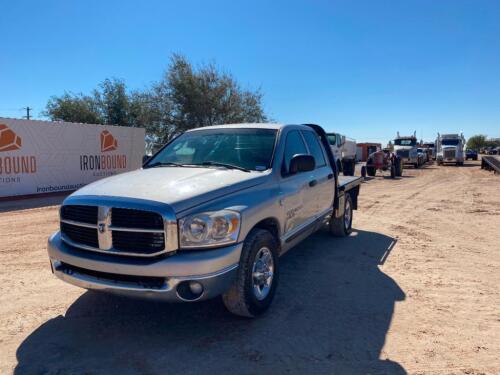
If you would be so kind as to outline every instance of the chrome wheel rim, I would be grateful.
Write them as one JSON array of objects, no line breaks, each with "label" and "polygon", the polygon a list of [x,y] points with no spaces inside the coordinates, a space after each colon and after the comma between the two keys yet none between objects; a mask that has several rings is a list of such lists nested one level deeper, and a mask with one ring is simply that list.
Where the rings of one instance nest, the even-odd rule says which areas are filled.
[{"label": "chrome wheel rim", "polygon": [[344,221],[345,229],[348,229],[350,225],[352,216],[352,213],[350,201],[347,199],[345,200],[344,217]]},{"label": "chrome wheel rim", "polygon": [[263,247],[257,252],[252,268],[252,287],[254,295],[258,300],[262,300],[266,298],[270,292],[273,279],[274,271],[274,263],[272,254],[269,248]]}]

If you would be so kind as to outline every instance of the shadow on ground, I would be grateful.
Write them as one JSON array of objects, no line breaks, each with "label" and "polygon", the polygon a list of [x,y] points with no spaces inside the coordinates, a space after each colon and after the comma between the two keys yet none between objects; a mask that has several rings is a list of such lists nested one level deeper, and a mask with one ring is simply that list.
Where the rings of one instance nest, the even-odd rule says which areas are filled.
[{"label": "shadow on ground", "polygon": [[188,374],[232,373],[245,374],[261,373],[394,374],[406,374],[405,370],[397,363],[379,358],[391,320],[396,302],[404,299],[404,293],[392,279],[380,271],[379,267],[387,258],[395,243],[393,238],[373,232],[355,231],[349,238],[335,239],[322,231],[311,237],[281,259],[281,278],[278,293],[270,310],[265,316],[252,320],[237,318],[227,313],[219,299],[202,303],[173,305],[133,300],[87,292],[71,305],[64,316],[59,316],[43,324],[24,340],[17,351],[18,365],[14,374],[38,374],[42,373],[135,374],[177,373]]},{"label": "shadow on ground", "polygon": [[57,205],[60,205],[65,198],[67,197],[68,193],[61,193],[49,196],[41,197],[32,197],[28,198],[20,199],[13,198],[8,200],[4,198],[0,199],[0,213],[5,212],[10,212],[28,209],[38,208]]}]

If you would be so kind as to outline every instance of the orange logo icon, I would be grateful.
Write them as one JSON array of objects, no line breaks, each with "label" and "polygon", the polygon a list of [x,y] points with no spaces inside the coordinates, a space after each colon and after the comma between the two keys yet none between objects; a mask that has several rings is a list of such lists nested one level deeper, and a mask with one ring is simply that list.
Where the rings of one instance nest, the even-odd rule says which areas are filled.
[{"label": "orange logo icon", "polygon": [[7,151],[11,151],[20,149],[22,144],[21,138],[5,124],[0,124],[0,152]]},{"label": "orange logo icon", "polygon": [[101,145],[101,152],[113,151],[117,149],[118,147],[118,142],[108,130],[103,130],[100,135]]}]

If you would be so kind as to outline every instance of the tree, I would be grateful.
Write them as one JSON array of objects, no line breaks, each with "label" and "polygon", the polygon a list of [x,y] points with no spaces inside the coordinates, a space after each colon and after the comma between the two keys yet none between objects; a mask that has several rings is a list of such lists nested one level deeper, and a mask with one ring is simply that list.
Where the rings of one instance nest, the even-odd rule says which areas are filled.
[{"label": "tree", "polygon": [[196,68],[182,55],[173,55],[163,77],[146,89],[128,92],[124,81],[117,79],[106,79],[89,95],[66,93],[60,97],[54,96],[49,100],[44,114],[53,120],[144,127],[151,142],[162,143],[169,141],[173,137],[191,128],[227,123],[258,122],[268,121],[262,106],[263,95],[260,90],[243,89],[231,74],[221,71],[213,64],[207,64]]},{"label": "tree", "polygon": [[467,142],[467,148],[472,149],[478,150],[480,149],[488,146],[488,143],[486,135],[475,135],[471,137],[470,137]]}]

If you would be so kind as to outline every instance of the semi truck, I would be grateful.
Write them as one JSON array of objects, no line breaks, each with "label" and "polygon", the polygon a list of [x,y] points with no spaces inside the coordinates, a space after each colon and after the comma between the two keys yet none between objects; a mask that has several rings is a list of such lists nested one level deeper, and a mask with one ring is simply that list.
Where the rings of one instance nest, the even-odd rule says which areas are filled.
[{"label": "semi truck", "polygon": [[356,160],[357,150],[356,141],[341,134],[333,132],[329,132],[327,135],[328,141],[330,145],[331,150],[337,162],[337,170],[342,171],[345,176],[353,176],[355,171]]},{"label": "semi truck", "polygon": [[442,134],[442,136],[439,132],[436,141],[436,159],[438,164],[441,165],[447,163],[452,163],[458,166],[462,166],[464,164],[465,156],[465,147],[466,141],[462,133],[458,134]]},{"label": "semi truck", "polygon": [[394,151],[396,155],[400,158],[403,164],[410,165],[410,164],[417,168],[422,164],[422,160],[419,156],[417,144],[416,130],[413,135],[407,136],[401,136],[399,132],[394,140]]},{"label": "semi truck", "polygon": [[60,229],[48,239],[48,253],[53,274],[59,279],[79,287],[142,298],[159,299],[174,302],[193,302],[220,296],[229,311],[240,316],[255,317],[268,309],[278,287],[281,256],[320,228],[326,228],[334,236],[344,237],[351,233],[353,212],[357,208],[361,177],[339,176],[336,161],[324,131],[319,125],[239,124],[204,127],[188,131],[168,143],[138,170],[107,178],[88,185],[67,197],[60,208]]}]

